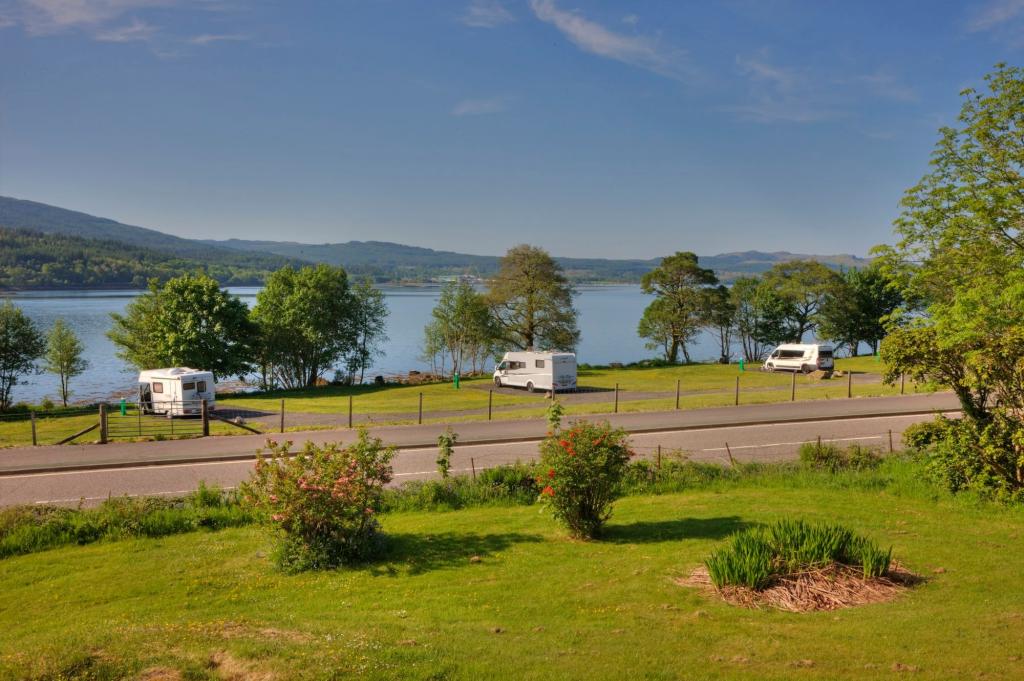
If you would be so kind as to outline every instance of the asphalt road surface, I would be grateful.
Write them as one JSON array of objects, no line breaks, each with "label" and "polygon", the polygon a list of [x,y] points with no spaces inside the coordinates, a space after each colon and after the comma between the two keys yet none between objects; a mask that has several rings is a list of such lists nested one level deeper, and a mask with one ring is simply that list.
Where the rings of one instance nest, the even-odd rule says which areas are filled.
[{"label": "asphalt road surface", "polygon": [[[930,414],[917,413],[893,416],[869,416],[862,410],[853,418],[840,416],[830,419],[794,422],[800,415],[813,417],[815,403],[806,403],[785,422],[713,426],[674,430],[668,427],[658,432],[641,432],[632,434],[632,444],[640,456],[654,459],[660,444],[663,457],[676,450],[685,451],[691,460],[728,463],[729,450],[736,461],[777,461],[795,458],[801,443],[820,439],[844,443],[858,442],[889,451],[890,444],[899,449],[901,432],[912,423],[933,418]],[[52,470],[0,474],[0,505],[47,503],[92,505],[112,495],[142,495],[183,494],[196,488],[200,481],[230,489],[249,476],[253,460],[192,460],[136,465],[119,462],[118,466],[89,470]],[[504,463],[534,460],[537,455],[537,440],[458,445],[453,458],[453,469],[458,473],[468,473]],[[417,445],[401,448],[393,462],[396,483],[435,476],[436,447]],[[195,443],[238,440],[243,438],[209,438]],[[145,443],[133,443],[139,452],[145,451]],[[953,409],[943,401],[941,408]],[[723,414],[734,410],[713,410]],[[174,443],[147,443],[153,445],[166,445]]]}]

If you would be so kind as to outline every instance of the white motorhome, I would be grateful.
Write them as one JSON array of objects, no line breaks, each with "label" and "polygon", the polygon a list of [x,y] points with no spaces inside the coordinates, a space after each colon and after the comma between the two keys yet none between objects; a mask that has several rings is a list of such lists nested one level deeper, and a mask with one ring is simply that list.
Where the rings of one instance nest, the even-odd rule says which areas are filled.
[{"label": "white motorhome", "polygon": [[779,370],[808,373],[819,370],[830,371],[834,369],[833,352],[833,347],[828,345],[808,344],[782,344],[777,347],[764,362],[763,368],[768,371],[774,371]]},{"label": "white motorhome", "polygon": [[568,391],[575,390],[577,386],[577,367],[575,354],[566,352],[544,351],[505,352],[504,357],[494,370],[493,377],[495,386],[523,387],[532,392],[536,390],[555,391]]},{"label": "white motorhome", "polygon": [[147,370],[140,372],[138,380],[138,389],[139,405],[143,413],[163,414],[169,417],[200,414],[202,399],[207,401],[208,409],[212,410],[215,406],[215,384],[212,372],[182,367]]}]

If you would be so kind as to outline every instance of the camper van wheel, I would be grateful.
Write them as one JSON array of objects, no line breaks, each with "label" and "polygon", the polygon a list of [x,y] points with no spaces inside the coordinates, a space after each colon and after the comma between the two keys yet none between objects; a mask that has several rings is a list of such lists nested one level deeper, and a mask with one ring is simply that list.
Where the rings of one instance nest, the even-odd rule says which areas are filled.
[{"label": "camper van wheel", "polygon": [[534,391],[534,386],[533,382],[528,382],[526,386],[526,388],[529,393],[533,393]]},{"label": "camper van wheel", "polygon": [[494,384],[496,388],[501,388],[502,386],[501,380],[499,377],[495,377],[494,380]]},{"label": "camper van wheel", "polygon": [[801,370],[802,373],[807,374],[811,373],[812,369],[809,365],[802,365]]},{"label": "camper van wheel", "polygon": [[775,372],[775,365],[770,363],[766,365],[766,370],[769,372]]}]

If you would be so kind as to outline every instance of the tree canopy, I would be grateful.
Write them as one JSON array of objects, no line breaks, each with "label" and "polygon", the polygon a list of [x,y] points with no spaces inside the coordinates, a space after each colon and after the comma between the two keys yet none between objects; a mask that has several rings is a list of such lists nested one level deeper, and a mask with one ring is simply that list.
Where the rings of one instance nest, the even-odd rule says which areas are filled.
[{"label": "tree canopy", "polygon": [[519,245],[509,250],[502,259],[498,273],[490,280],[487,300],[505,341],[518,349],[550,349],[573,350],[579,340],[576,310],[573,305],[575,290],[556,261],[543,249],[527,245]]},{"label": "tree canopy", "polygon": [[644,293],[655,295],[655,299],[645,310],[638,328],[639,335],[649,340],[648,346],[663,349],[667,361],[676,363],[681,350],[686,362],[691,362],[687,344],[710,321],[714,301],[713,297],[718,280],[713,271],[700,266],[696,255],[690,252],[678,252],[662,259],[660,265],[643,276],[641,286]]},{"label": "tree canopy", "polygon": [[35,371],[35,362],[45,351],[45,340],[35,324],[23,311],[8,300],[0,302],[0,412],[11,407],[13,389],[18,383],[21,376]]}]

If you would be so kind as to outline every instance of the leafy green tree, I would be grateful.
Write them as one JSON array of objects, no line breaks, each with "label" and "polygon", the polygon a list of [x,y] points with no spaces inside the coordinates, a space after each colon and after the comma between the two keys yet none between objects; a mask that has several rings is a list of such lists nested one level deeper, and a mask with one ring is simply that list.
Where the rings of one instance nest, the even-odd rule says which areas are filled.
[{"label": "leafy green tree", "polygon": [[494,351],[499,331],[490,312],[486,298],[465,281],[446,283],[442,289],[439,300],[432,312],[432,318],[425,329],[424,350],[432,349],[435,354],[439,352],[447,356],[433,362],[443,368],[450,365],[452,373],[464,373],[468,362],[472,371],[476,371]]},{"label": "leafy green tree", "polygon": [[543,348],[574,349],[579,340],[576,310],[573,306],[574,289],[562,271],[561,266],[543,249],[527,245],[519,245],[509,250],[501,260],[499,272],[489,282],[488,302],[505,341],[520,349]]},{"label": "leafy green tree", "polygon": [[252,313],[263,335],[261,339],[265,361],[272,366],[275,379],[286,388],[313,386],[323,375],[357,347],[357,335],[355,305],[344,268],[320,264],[299,269],[283,268],[268,276],[267,285],[257,295],[257,303]]},{"label": "leafy green tree", "polygon": [[248,308],[241,300],[225,291],[210,276],[186,274],[169,280],[162,285],[152,279],[149,290],[129,303],[124,314],[112,313],[113,325],[107,336],[119,347],[118,355],[140,370],[172,366],[188,366],[212,371],[218,377],[244,375],[250,368],[254,328],[250,320]]},{"label": "leafy green tree", "polygon": [[793,332],[790,326],[791,306],[776,291],[774,287],[755,277],[742,277],[734,281],[730,291],[730,298],[734,311],[734,321],[736,332],[740,340],[744,358],[749,362],[757,362],[762,360],[772,348],[792,337]]},{"label": "leafy green tree", "polygon": [[83,357],[84,347],[80,339],[70,327],[59,317],[54,323],[47,336],[44,360],[44,366],[46,370],[57,375],[60,382],[60,393],[63,405],[67,406],[70,393],[69,386],[70,379],[83,373],[89,367],[89,362]]},{"label": "leafy green tree", "polygon": [[45,350],[45,340],[35,324],[23,311],[7,299],[0,304],[0,411],[5,411],[11,407],[13,389],[18,383],[21,376],[35,371],[35,361],[40,358]]},{"label": "leafy green tree", "polygon": [[792,331],[792,341],[801,342],[805,334],[816,331],[820,319],[819,315],[829,297],[841,283],[841,279],[837,273],[818,261],[803,260],[778,263],[764,276],[764,281],[775,290],[776,294],[789,305],[789,320]]},{"label": "leafy green tree", "polygon": [[[383,355],[382,345],[388,340],[386,333],[386,323],[389,312],[385,299],[384,293],[374,286],[369,277],[363,279],[352,288],[353,302],[353,323],[355,334],[354,343],[345,362],[349,375],[349,382],[363,382],[366,369],[371,367],[375,359]],[[358,381],[355,379],[358,371]]]},{"label": "leafy green tree", "polygon": [[719,363],[726,364],[730,362],[732,355],[733,338],[736,332],[736,309],[731,298],[729,288],[722,284],[708,292],[709,309],[706,322],[719,343]]},{"label": "leafy green tree", "polygon": [[[956,457],[958,471],[974,470],[974,483],[1012,496],[1024,489],[1024,322],[1024,117],[1024,70],[999,64],[986,78],[987,91],[965,90],[958,126],[942,128],[928,174],[904,195],[902,213],[895,223],[898,240],[895,246],[878,249],[886,270],[900,281],[908,298],[923,301],[925,313],[884,339],[881,351],[888,367],[887,379],[892,382],[902,373],[947,385],[955,391],[963,407],[965,436],[937,447],[931,454],[940,457]],[[963,466],[965,455],[974,465]]]},{"label": "leafy green tree", "polygon": [[861,342],[866,342],[877,353],[880,340],[886,335],[886,323],[905,303],[900,289],[879,264],[873,264],[867,267],[847,270],[842,276],[842,280],[829,295],[820,313],[819,336],[848,345],[851,356],[856,356]]},{"label": "leafy green tree", "polygon": [[662,347],[667,361],[676,363],[681,349],[687,364],[691,361],[687,346],[688,342],[707,324],[711,317],[712,299],[718,280],[713,271],[699,266],[698,257],[691,252],[678,252],[662,259],[660,265],[643,276],[641,286],[644,293],[655,295],[655,299],[645,310],[638,327],[638,335],[649,340],[648,347]]}]

